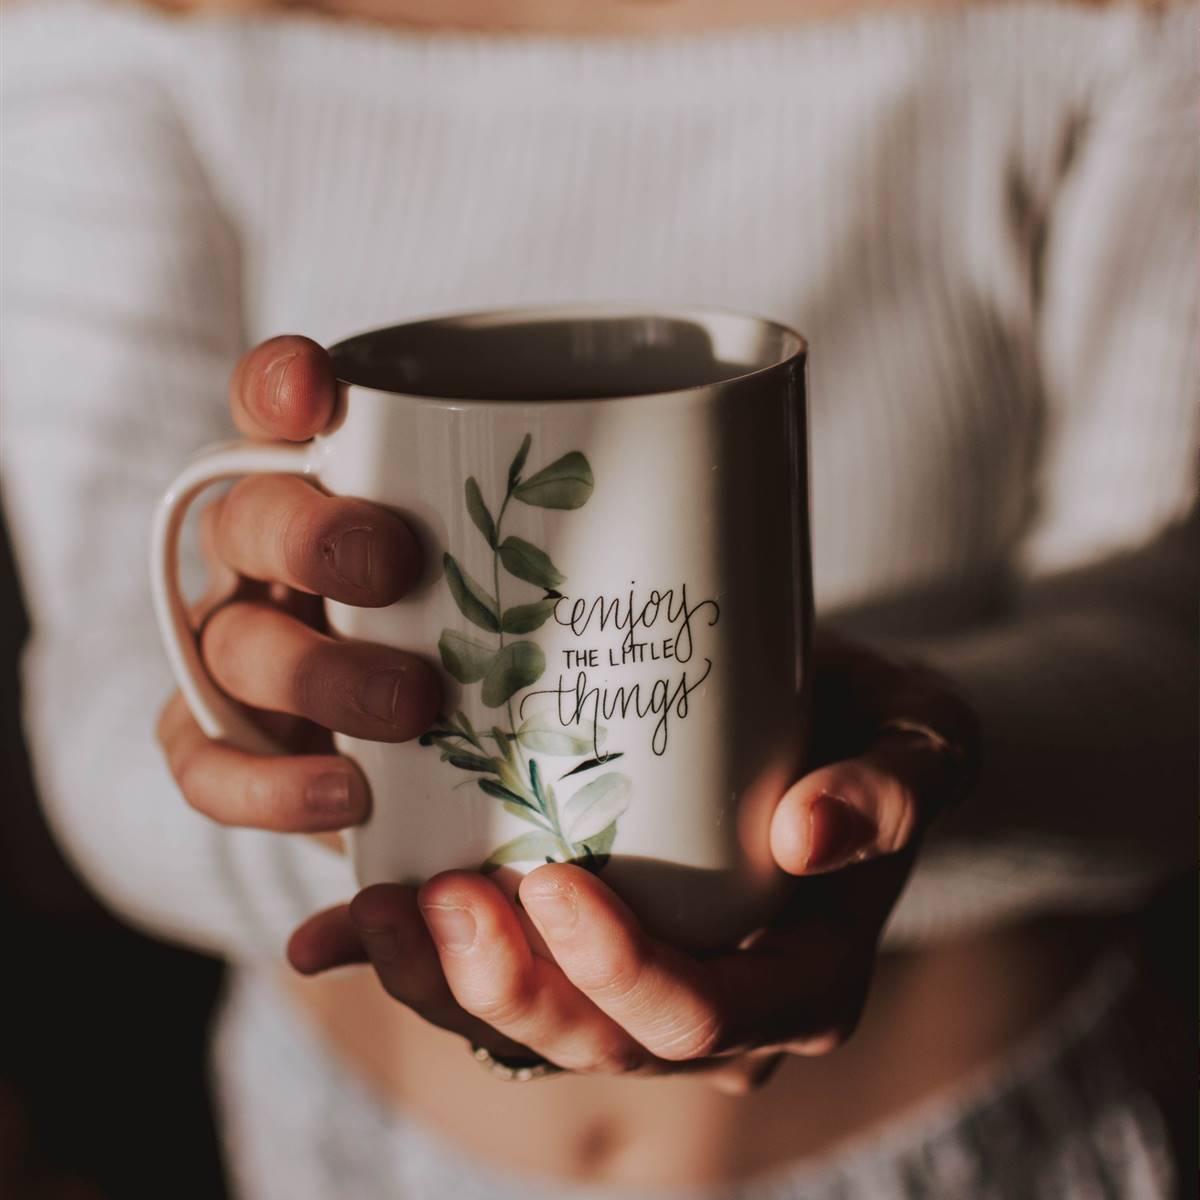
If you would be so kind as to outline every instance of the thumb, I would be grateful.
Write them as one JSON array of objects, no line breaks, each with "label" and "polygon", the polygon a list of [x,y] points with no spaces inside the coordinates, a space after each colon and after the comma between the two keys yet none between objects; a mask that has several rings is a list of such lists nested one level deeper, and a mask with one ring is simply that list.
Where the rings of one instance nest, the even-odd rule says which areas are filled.
[{"label": "thumb", "polygon": [[910,844],[933,816],[946,792],[946,763],[936,744],[920,736],[888,734],[861,755],[822,767],[801,778],[786,792],[773,814],[769,838],[774,858],[781,869],[796,876],[835,871],[850,864],[897,851]]}]

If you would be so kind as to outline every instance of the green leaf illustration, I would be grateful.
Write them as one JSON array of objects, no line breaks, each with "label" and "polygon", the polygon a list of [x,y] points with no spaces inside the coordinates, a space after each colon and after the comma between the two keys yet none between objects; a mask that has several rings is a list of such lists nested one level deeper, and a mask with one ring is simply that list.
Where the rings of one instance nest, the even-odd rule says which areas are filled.
[{"label": "green leaf illustration", "polygon": [[542,822],[537,812],[528,805],[506,801],[501,804],[505,811],[527,822],[543,828]]},{"label": "green leaf illustration", "polygon": [[419,736],[418,741],[421,746],[429,746],[439,739],[449,737],[462,737],[463,735],[456,729],[443,727],[448,724],[446,718],[439,716],[435,727],[429,729]]},{"label": "green leaf illustration", "polygon": [[510,493],[518,481],[528,455],[532,439],[530,434],[526,434],[510,466],[508,474],[508,489]]},{"label": "green leaf illustration", "polygon": [[474,746],[480,751],[484,751],[484,747],[470,720],[462,710],[458,710],[455,715],[455,719],[465,735]]},{"label": "green leaf illustration", "polygon": [[445,756],[447,761],[452,765],[461,769],[480,772],[494,773],[497,767],[494,760],[463,751],[452,751]]},{"label": "green leaf illustration", "polygon": [[505,802],[515,803],[526,808],[533,808],[522,797],[514,793],[504,786],[490,779],[479,779],[478,784],[479,788],[487,795]]},{"label": "green leaf illustration", "polygon": [[543,650],[535,643],[528,641],[511,642],[499,651],[483,679],[481,697],[483,704],[490,708],[500,707],[517,692],[533,683],[540,678],[545,668],[545,660]]},{"label": "green leaf illustration", "polygon": [[499,847],[490,854],[481,867],[485,873],[507,863],[518,862],[542,861],[558,854],[560,849],[558,840],[547,832],[530,832],[521,835]]},{"label": "green leaf illustration", "polygon": [[558,778],[562,780],[574,775],[592,770],[600,766],[604,766],[613,761],[622,757],[624,752],[611,752],[602,758],[592,757],[579,764]]},{"label": "green leaf illustration", "polygon": [[533,751],[556,756],[570,756],[594,752],[598,745],[602,750],[606,737],[606,729],[589,722],[581,722],[563,727],[554,711],[534,713],[518,729],[517,736],[522,745]]},{"label": "green leaf illustration", "polygon": [[501,561],[507,571],[516,577],[546,589],[553,589],[565,581],[565,577],[560,573],[546,554],[535,546],[519,537],[508,536],[498,548]]},{"label": "green leaf illustration", "polygon": [[475,581],[465,573],[452,555],[447,552],[442,556],[448,585],[458,607],[465,617],[479,627],[494,633],[500,631],[500,621],[494,599]]},{"label": "green leaf illustration", "polygon": [[[599,770],[622,755],[604,753],[605,729],[585,720],[564,728],[554,712],[531,716],[516,730],[493,724],[481,734],[461,710],[451,720],[442,714],[420,737],[420,745],[437,747],[443,761],[469,775],[451,788],[475,787],[534,829],[496,849],[481,866],[487,872],[509,862],[553,862],[572,857],[591,872],[603,868],[616,838],[618,820],[631,801],[632,783],[623,773],[604,771],[569,798],[563,811],[534,754],[575,758],[576,765],[559,779]],[[499,646],[489,646],[464,632],[444,628],[438,644],[443,666],[460,684],[480,684],[480,699],[492,710],[507,704],[509,722],[513,721],[512,697],[541,678],[547,666],[543,649],[523,636],[540,629],[553,616],[564,577],[544,550],[517,536],[501,539],[500,520],[513,496],[528,505],[550,509],[575,509],[587,502],[595,486],[590,464],[580,451],[568,452],[526,480],[522,476],[533,440],[526,434],[510,464],[503,507],[494,516],[474,475],[463,482],[467,513],[493,552],[493,573],[502,565],[507,573],[542,590],[541,599],[501,610],[498,575],[492,593],[469,575],[450,552],[442,556],[447,585],[461,613],[473,625],[498,637]],[[518,638],[505,646],[506,633]]]},{"label": "green leaf illustration", "polygon": [[445,669],[459,682],[465,684],[477,682],[482,679],[491,665],[496,653],[494,648],[485,646],[466,635],[449,629],[444,629],[438,643],[439,654]]},{"label": "green leaf illustration", "polygon": [[472,476],[467,479],[465,487],[466,506],[471,519],[492,548],[496,546],[497,533],[495,523],[487,507],[476,479]]},{"label": "green leaf illustration", "polygon": [[584,455],[576,450],[566,454],[519,484],[512,494],[524,503],[539,507],[557,509],[576,509],[585,504],[593,491],[594,481],[590,465]]},{"label": "green leaf illustration", "polygon": [[539,769],[536,760],[529,759],[529,768],[530,783],[539,806],[543,812],[548,814],[548,804]]},{"label": "green leaf illustration", "polygon": [[617,822],[614,820],[600,832],[587,839],[582,845],[584,850],[591,855],[598,857],[609,855],[616,838],[617,828]]},{"label": "green leaf illustration", "polygon": [[586,785],[573,795],[567,803],[563,816],[563,825],[567,838],[574,843],[584,842],[600,833],[611,823],[617,820],[629,806],[632,792],[632,780],[619,772],[610,772]]},{"label": "green leaf illustration", "polygon": [[548,597],[530,604],[514,606],[505,610],[502,617],[502,630],[507,633],[522,634],[531,632],[539,628],[553,613],[558,597]]},{"label": "green leaf illustration", "polygon": [[546,813],[553,828],[560,828],[560,818],[556,795],[552,786],[545,785],[543,789],[544,793]]},{"label": "green leaf illustration", "polygon": [[497,774],[501,783],[509,792],[531,806],[536,807],[536,801],[516,763],[508,760],[496,759],[497,764]]}]

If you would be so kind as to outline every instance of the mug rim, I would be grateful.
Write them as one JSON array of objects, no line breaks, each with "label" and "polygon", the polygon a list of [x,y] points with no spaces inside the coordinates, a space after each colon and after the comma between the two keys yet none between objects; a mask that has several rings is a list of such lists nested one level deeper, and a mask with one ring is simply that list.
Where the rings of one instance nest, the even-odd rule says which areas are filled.
[{"label": "mug rim", "polygon": [[[412,320],[377,326],[339,340],[328,347],[339,386],[438,405],[586,404],[693,396],[721,388],[737,386],[807,358],[808,340],[797,330],[781,322],[741,310],[702,306],[664,306],[624,303],[519,306],[448,312]],[[353,343],[400,330],[464,325],[487,328],[551,318],[565,320],[620,317],[677,320],[697,324],[704,328],[715,320],[727,321],[733,319],[777,335],[784,350],[765,363],[723,378],[677,388],[621,391],[592,396],[557,399],[552,397],[504,398],[482,395],[449,395],[381,387],[356,380],[338,362],[338,355]]]}]

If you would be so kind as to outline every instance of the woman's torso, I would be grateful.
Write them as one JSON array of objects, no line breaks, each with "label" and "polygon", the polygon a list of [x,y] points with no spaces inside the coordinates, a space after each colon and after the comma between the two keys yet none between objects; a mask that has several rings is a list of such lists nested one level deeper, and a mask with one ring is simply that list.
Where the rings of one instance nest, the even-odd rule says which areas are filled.
[{"label": "woman's torso", "polygon": [[917,952],[885,955],[878,966],[867,1010],[856,1036],[831,1056],[787,1059],[765,1088],[742,1098],[723,1095],[695,1079],[643,1080],[557,1078],[537,1086],[505,1085],[483,1075],[458,1037],[433,1028],[389,999],[367,970],[352,969],[312,981],[281,973],[280,983],[331,1046],[334,1056],[384,1100],[472,1158],[515,1174],[632,1189],[700,1187],[718,1180],[742,1179],[823,1157],[979,1071],[986,1073],[1050,1012],[1113,932],[1111,923],[1098,920],[1030,925]]},{"label": "woman's torso", "polygon": [[[248,341],[291,328],[325,340],[408,317],[465,308],[613,299],[747,309],[796,325],[811,341],[812,512],[817,606],[827,616],[869,604],[894,632],[927,632],[981,619],[1030,512],[1041,404],[1036,356],[1036,250],[1088,81],[1049,52],[1092,26],[1068,10],[991,11],[932,16],[909,13],[655,41],[420,35],[302,21],[201,24],[172,83],[199,156],[244,249],[242,286]],[[1063,994],[1087,940],[1052,929],[1023,929],[884,960],[865,1029],[829,1060],[791,1061],[763,1094],[735,1103],[696,1084],[568,1080],[498,1096],[457,1043],[393,1005],[365,973],[284,985],[350,1064],[393,1100],[488,1159],[556,1174],[644,1184],[697,1182],[821,1152],[995,1056]],[[1035,92],[1039,119],[1025,120]]]}]

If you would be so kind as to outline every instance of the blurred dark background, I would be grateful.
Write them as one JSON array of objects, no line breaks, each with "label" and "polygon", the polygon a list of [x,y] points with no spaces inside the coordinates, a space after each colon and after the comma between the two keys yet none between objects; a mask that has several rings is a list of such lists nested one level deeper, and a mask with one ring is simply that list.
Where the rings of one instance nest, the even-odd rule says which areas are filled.
[{"label": "blurred dark background", "polygon": [[28,628],[18,590],[6,528],[0,519],[0,930],[4,931],[0,982],[0,1199],[5,1200],[136,1200],[141,1197],[220,1199],[226,1195],[212,1120],[205,1059],[208,1024],[221,986],[221,964],[135,934],[105,911],[65,863],[41,818],[20,733],[18,659]]},{"label": "blurred dark background", "polygon": [[[0,976],[0,1200],[137,1200],[141,1197],[218,1200],[226,1196],[211,1107],[206,1064],[207,1030],[220,992],[221,964],[143,937],[109,915],[65,863],[41,817],[20,730],[18,660],[28,629],[5,527],[0,518],[0,922],[5,953]],[[1149,990],[1159,995],[1144,1049],[1159,1062],[1183,1195],[1195,1195],[1197,1107],[1194,1064],[1199,929],[1194,875],[1168,883],[1132,924]]]}]

